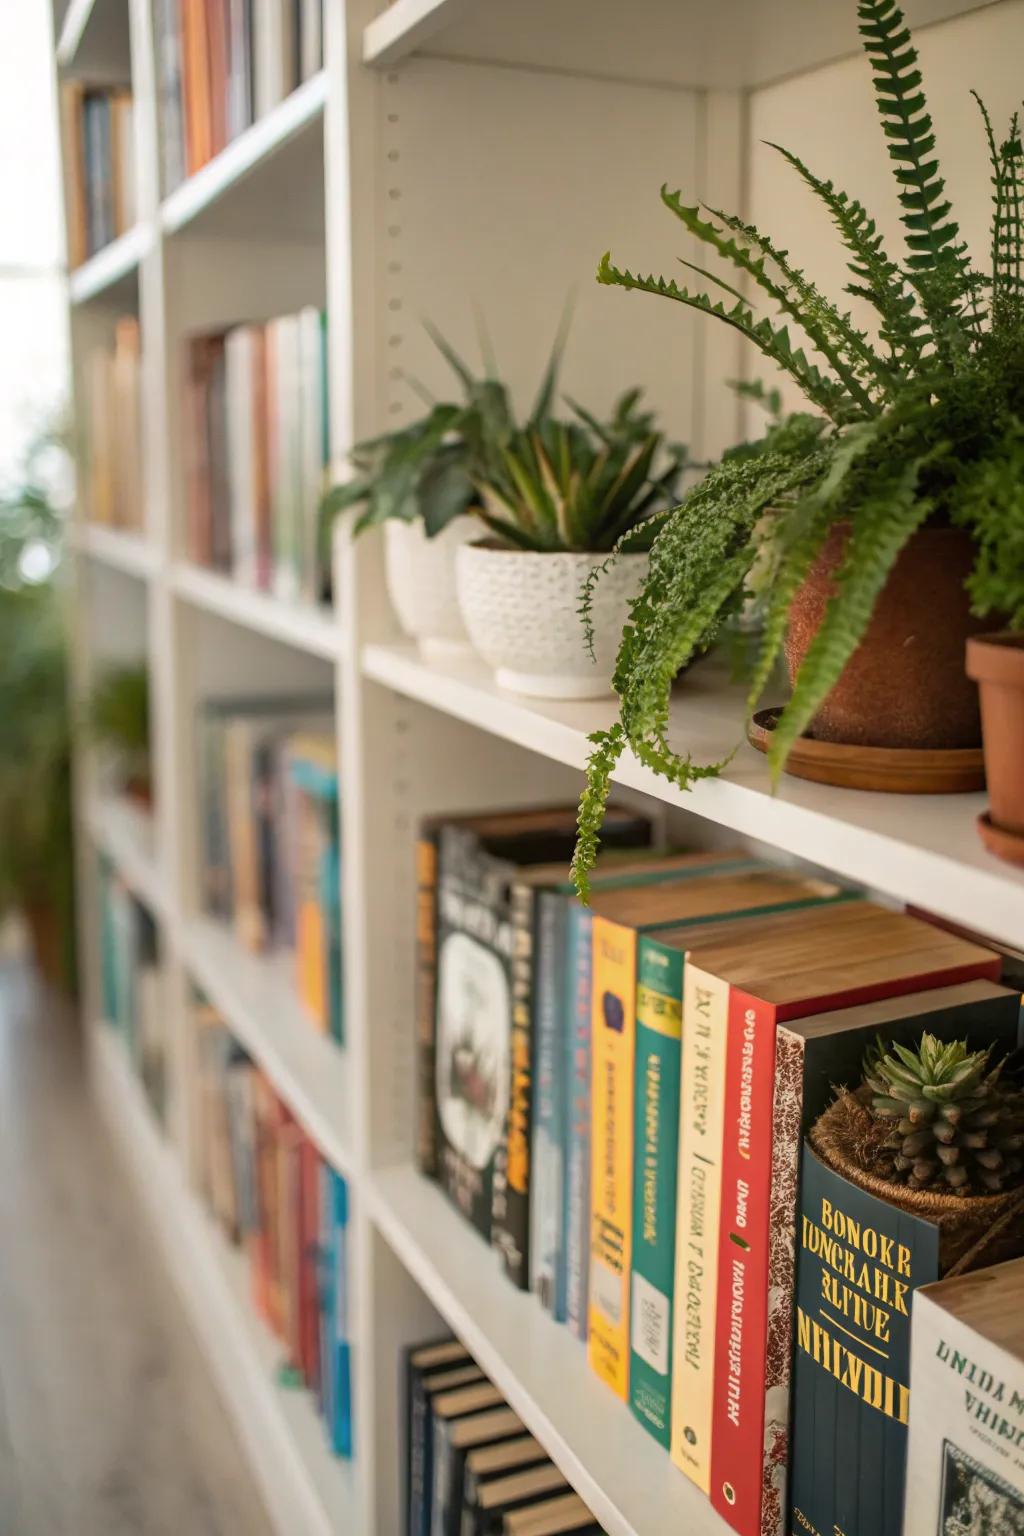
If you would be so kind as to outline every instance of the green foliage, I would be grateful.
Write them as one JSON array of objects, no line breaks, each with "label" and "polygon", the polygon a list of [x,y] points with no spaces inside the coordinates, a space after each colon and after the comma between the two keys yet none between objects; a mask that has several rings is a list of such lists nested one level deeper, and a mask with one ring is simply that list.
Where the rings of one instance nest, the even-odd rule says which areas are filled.
[{"label": "green foliage", "polygon": [[95,741],[111,749],[126,779],[149,781],[149,695],[148,670],[145,664],[108,667],[97,680],[86,702],[84,718],[85,727]]},{"label": "green foliage", "polygon": [[[462,402],[435,404],[413,424],[356,446],[351,457],[357,476],[331,490],[321,503],[321,528],[325,533],[336,514],[356,505],[365,508],[356,523],[356,533],[391,518],[422,519],[428,538],[437,534],[457,515],[472,511],[501,541],[526,550],[601,552],[672,504],[686,459],[685,448],[667,444],[654,425],[654,415],[639,408],[640,390],[629,391],[620,398],[610,420],[604,423],[571,402],[572,419],[562,421],[553,414],[565,334],[564,324],[553,346],[529,416],[520,424],[505,386],[493,376],[477,377],[439,332],[427,329],[461,385]],[[644,545],[638,532],[633,548]]]},{"label": "green foliage", "polygon": [[634,390],[621,397],[609,422],[602,423],[578,406],[572,406],[576,419],[568,422],[549,419],[535,427],[517,430],[506,443],[482,445],[475,472],[481,505],[478,514],[496,537],[521,549],[605,553],[626,539],[632,551],[647,547],[658,525],[657,514],[671,507],[686,459],[684,448],[665,448],[663,435],[654,428],[652,414],[638,410],[639,391]]},{"label": "green foliage", "polygon": [[[683,788],[722,765],[697,765],[668,741],[669,689],[679,670],[706,648],[754,590],[755,561],[764,622],[754,658],[748,703],[754,708],[781,654],[792,600],[837,523],[849,527],[832,597],[774,733],[769,761],[776,778],[794,741],[808,727],[857,646],[896,559],[916,530],[927,522],[958,523],[971,531],[978,553],[969,588],[976,610],[1024,621],[1024,157],[1018,113],[1000,143],[980,102],[992,178],[991,271],[971,267],[942,179],[915,49],[896,0],[858,0],[860,28],[901,204],[905,249],[899,262],[889,254],[867,209],[786,149],[775,147],[821,203],[848,252],[848,293],[873,307],[877,338],[865,333],[802,272],[773,240],[731,214],[689,205],[665,187],[661,199],[687,232],[735,274],[735,283],[686,261],[711,289],[690,289],[664,277],[635,275],[602,257],[597,281],[670,299],[731,326],[795,381],[818,416],[798,416],[770,431],[759,451],[728,454],[676,508],[656,521],[649,573],[624,629],[613,681],[621,703],[619,724],[594,740],[573,871],[582,892],[595,855],[610,777],[624,749]],[[775,318],[757,315],[752,294],[774,305]]]}]

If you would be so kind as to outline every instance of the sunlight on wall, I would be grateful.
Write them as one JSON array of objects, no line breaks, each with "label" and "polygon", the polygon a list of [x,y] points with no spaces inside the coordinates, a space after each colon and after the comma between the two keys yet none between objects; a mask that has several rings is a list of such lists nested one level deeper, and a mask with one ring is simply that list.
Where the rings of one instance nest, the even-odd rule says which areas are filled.
[{"label": "sunlight on wall", "polygon": [[0,484],[17,467],[26,442],[66,404],[68,389],[68,347],[63,268],[63,233],[60,207],[56,111],[55,107],[50,6],[42,0],[8,0],[0,5],[0,271]]}]

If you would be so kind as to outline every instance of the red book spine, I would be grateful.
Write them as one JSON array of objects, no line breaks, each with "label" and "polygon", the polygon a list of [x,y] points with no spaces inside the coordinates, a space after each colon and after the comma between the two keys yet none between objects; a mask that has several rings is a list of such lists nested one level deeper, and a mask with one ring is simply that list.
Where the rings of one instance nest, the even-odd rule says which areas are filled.
[{"label": "red book spine", "polygon": [[773,1089],[776,1027],[775,1007],[734,988],[730,990],[725,1069],[725,1097],[711,1454],[710,1496],[714,1509],[742,1536],[760,1536],[767,1334]]}]

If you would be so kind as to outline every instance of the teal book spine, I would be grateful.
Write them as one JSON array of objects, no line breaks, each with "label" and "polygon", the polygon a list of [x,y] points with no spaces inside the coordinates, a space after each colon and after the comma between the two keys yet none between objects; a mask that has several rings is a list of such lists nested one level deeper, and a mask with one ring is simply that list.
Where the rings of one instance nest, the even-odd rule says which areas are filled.
[{"label": "teal book spine", "polygon": [[579,1338],[586,1341],[589,1297],[590,1217],[591,991],[592,913],[573,901],[567,911],[566,966],[564,1109],[563,1120],[565,1140],[563,1194],[563,1256],[559,1284],[564,1291],[564,1313],[570,1330]]},{"label": "teal book spine", "polygon": [[564,1026],[563,1009],[567,913],[569,898],[560,892],[546,891],[538,893],[534,1007],[534,1119],[532,1137],[530,1208],[530,1289],[538,1295],[543,1306],[559,1319],[557,1275],[562,1238],[563,1156],[563,1116]]},{"label": "teal book spine", "polygon": [[678,1150],[679,1142],[683,953],[641,936],[637,964],[637,1024],[634,1084],[633,1232],[629,1393],[633,1414],[667,1450],[670,1442],[670,1421]]}]

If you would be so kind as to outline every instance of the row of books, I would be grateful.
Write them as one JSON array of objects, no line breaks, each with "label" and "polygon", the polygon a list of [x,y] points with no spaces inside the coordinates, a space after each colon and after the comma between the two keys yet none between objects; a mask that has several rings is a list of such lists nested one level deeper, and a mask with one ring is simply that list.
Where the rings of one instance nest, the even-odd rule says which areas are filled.
[{"label": "row of books", "polygon": [[340,1041],[343,1037],[341,879],[338,772],[331,699],[319,695],[307,697],[220,698],[204,701],[197,716],[200,763],[200,864],[204,906],[208,912],[229,922],[242,946],[255,953],[277,948],[294,953],[297,992],[316,1028]]},{"label": "row of books", "polygon": [[323,0],[156,0],[154,21],[164,190],[170,192],[323,66]]},{"label": "row of books", "polygon": [[[855,1084],[870,1041],[919,1041],[923,1033],[1014,1049],[1020,1026],[1020,994],[999,985],[1000,958],[984,947],[826,881],[773,868],[737,852],[658,854],[646,818],[616,807],[588,909],[576,902],[565,874],[576,809],[554,808],[427,823],[419,838],[417,1009],[420,1062],[419,1158],[467,1218],[499,1249],[507,1275],[586,1342],[590,1364],[741,1536],[782,1532],[790,1496],[809,1528],[860,1536],[899,1529],[909,1355],[909,1310],[888,1316],[885,1379],[867,1345],[855,1356],[827,1308],[833,1263],[856,1273],[857,1255],[819,1237],[823,1210],[849,1213],[850,1231],[870,1226],[893,1244],[909,1219],[897,1208],[854,1189],[802,1144],[837,1083]],[[821,1459],[833,1455],[839,1425],[853,1478],[875,1489],[872,1511],[857,1524],[832,1499],[846,1496]],[[922,1243],[898,1278],[902,1297],[938,1277],[938,1243]],[[884,1478],[880,1472],[880,1433],[864,1419],[886,1420]],[[859,1366],[832,1369],[844,1349]]]},{"label": "row of books", "polygon": [[144,521],[141,460],[142,442],[142,396],[139,322],[134,316],[121,316],[115,324],[112,346],[96,346],[87,356],[83,415],[85,436],[86,498],[88,516],[93,522],[141,532]]},{"label": "row of books", "polygon": [[195,1009],[196,1053],[195,1175],[200,1192],[229,1240],[248,1253],[254,1306],[282,1346],[290,1379],[315,1394],[332,1451],[350,1458],[353,1441],[351,1363],[348,1316],[348,1191],[345,1179],[325,1161],[213,1009],[200,1001]]},{"label": "row of books", "polygon": [[318,546],[318,512],[328,459],[326,315],[312,307],[296,314],[193,339],[188,346],[185,409],[188,491],[186,550],[191,560],[233,576],[238,582],[289,600],[317,600],[324,594],[326,577]]},{"label": "row of books", "polygon": [[70,82],[62,87],[62,127],[68,188],[67,203],[68,264],[76,267],[133,226],[136,220],[133,103],[131,93],[123,89]]},{"label": "row of books", "polygon": [[583,1502],[459,1341],[444,1337],[415,1345],[404,1352],[405,1410],[404,1482],[406,1536],[594,1536],[601,1528]]},{"label": "row of books", "polygon": [[168,1087],[165,997],[156,926],[149,912],[134,898],[118,875],[104,863],[99,875],[100,963],[101,1003],[104,1021],[117,1032],[159,1122],[166,1125]]}]

